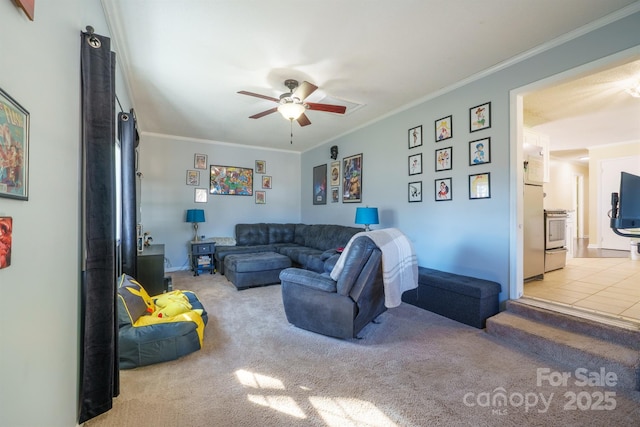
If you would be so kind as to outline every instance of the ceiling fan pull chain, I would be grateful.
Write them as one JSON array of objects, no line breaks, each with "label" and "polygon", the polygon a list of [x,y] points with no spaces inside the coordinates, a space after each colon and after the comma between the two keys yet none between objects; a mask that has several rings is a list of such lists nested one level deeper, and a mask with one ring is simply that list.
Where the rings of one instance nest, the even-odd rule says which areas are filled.
[{"label": "ceiling fan pull chain", "polygon": [[293,124],[293,119],[290,119],[290,126],[291,130],[290,139],[291,137],[290,142],[291,145],[292,143],[293,133],[292,131],[293,127],[292,122]]}]

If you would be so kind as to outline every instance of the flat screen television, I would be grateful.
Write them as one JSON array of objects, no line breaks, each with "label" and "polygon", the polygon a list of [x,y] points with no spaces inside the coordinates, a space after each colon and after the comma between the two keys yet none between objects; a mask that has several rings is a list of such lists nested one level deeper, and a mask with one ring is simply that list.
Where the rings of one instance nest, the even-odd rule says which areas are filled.
[{"label": "flat screen television", "polygon": [[612,193],[612,211],[610,224],[612,229],[625,229],[640,228],[640,177],[626,172],[621,172],[620,193]]}]

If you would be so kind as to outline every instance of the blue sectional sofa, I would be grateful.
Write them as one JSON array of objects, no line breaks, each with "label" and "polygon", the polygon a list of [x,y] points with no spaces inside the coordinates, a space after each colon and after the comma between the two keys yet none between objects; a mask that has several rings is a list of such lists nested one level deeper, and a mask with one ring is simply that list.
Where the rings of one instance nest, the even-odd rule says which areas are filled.
[{"label": "blue sectional sofa", "polygon": [[364,230],[360,228],[336,225],[320,224],[309,225],[305,224],[282,223],[257,223],[253,224],[236,224],[235,229],[236,246],[216,246],[215,253],[216,267],[221,274],[225,274],[225,256],[233,254],[244,254],[266,252],[273,252],[290,257],[292,266],[322,273],[324,269],[324,261],[333,255],[337,253],[337,249],[346,246],[353,235]]}]

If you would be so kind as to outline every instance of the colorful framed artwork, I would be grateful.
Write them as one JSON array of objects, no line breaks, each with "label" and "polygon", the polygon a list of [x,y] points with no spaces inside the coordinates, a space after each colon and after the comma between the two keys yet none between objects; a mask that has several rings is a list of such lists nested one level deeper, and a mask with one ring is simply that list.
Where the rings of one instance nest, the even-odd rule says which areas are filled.
[{"label": "colorful framed artwork", "polygon": [[443,148],[435,150],[435,171],[438,172],[438,171],[451,170],[452,168],[452,147]]},{"label": "colorful framed artwork", "polygon": [[363,162],[363,155],[361,153],[353,156],[343,158],[343,168],[342,172],[343,176],[342,191],[342,199],[343,203],[358,203],[362,201],[362,184]]},{"label": "colorful framed artwork", "polygon": [[339,186],[337,187],[332,187],[331,190],[331,199],[332,203],[336,203],[339,202],[340,187]]},{"label": "colorful framed artwork", "polygon": [[199,185],[200,180],[200,176],[199,171],[195,170],[187,170],[186,181],[186,185],[197,186]]},{"label": "colorful framed artwork", "polygon": [[326,204],[327,200],[327,165],[323,164],[313,168],[313,205],[321,205]]},{"label": "colorful framed artwork", "polygon": [[473,166],[481,164],[486,164],[491,162],[491,137],[480,139],[469,142],[469,165]]},{"label": "colorful framed artwork", "polygon": [[194,168],[197,169],[207,170],[208,157],[206,154],[195,154],[194,157]]},{"label": "colorful framed artwork", "polygon": [[256,160],[255,163],[255,172],[258,174],[262,174],[266,173],[266,161],[262,160]]},{"label": "colorful framed artwork", "polygon": [[266,192],[264,191],[256,191],[255,194],[255,203],[258,204],[266,204]]},{"label": "colorful framed artwork", "polygon": [[452,130],[452,116],[450,115],[445,117],[444,117],[435,121],[435,141],[438,142],[452,138],[453,135]]},{"label": "colorful framed artwork", "polygon": [[478,105],[469,109],[470,131],[471,132],[487,129],[491,127],[491,101],[483,104]]},{"label": "colorful framed artwork", "polygon": [[339,186],[340,184],[340,161],[336,161],[331,163],[330,168],[330,185],[333,186]]},{"label": "colorful framed artwork", "polygon": [[482,199],[491,197],[490,190],[490,173],[481,173],[479,174],[475,174],[469,175],[469,199]]},{"label": "colorful framed artwork", "polygon": [[262,188],[265,189],[271,189],[272,187],[272,177],[270,176],[266,176],[266,175],[262,177]]},{"label": "colorful framed artwork", "polygon": [[210,165],[210,186],[209,193],[217,195],[228,195],[253,196],[253,169],[249,168],[236,167],[216,165]]},{"label": "colorful framed artwork", "polygon": [[29,127],[30,117],[29,113],[4,91],[0,89],[0,161],[0,196],[28,201],[29,167]]},{"label": "colorful framed artwork", "polygon": [[208,199],[208,193],[206,188],[196,188],[194,192],[194,201],[197,203],[207,203]]},{"label": "colorful framed artwork", "polygon": [[415,148],[420,146],[423,144],[422,133],[422,125],[409,129],[408,134],[408,145],[409,149]]},{"label": "colorful framed artwork", "polygon": [[422,172],[422,153],[421,153],[409,156],[408,157],[408,168],[409,168],[408,172],[409,176],[414,175],[421,174]]},{"label": "colorful framed artwork", "polygon": [[408,185],[408,200],[410,203],[413,202],[422,202],[422,181],[418,181],[414,182],[409,182]]},{"label": "colorful framed artwork", "polygon": [[441,179],[435,179],[435,201],[443,201],[452,200],[452,178],[445,178]]},{"label": "colorful framed artwork", "polygon": [[0,216],[0,269],[8,267],[11,265],[12,237],[12,217],[4,216]]}]

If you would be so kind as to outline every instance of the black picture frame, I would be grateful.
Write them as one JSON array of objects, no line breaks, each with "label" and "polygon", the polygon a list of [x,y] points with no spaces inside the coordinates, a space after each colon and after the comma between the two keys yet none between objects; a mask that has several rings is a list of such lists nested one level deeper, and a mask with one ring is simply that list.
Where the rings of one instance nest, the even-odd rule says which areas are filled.
[{"label": "black picture frame", "polygon": [[490,172],[484,172],[486,173],[470,174],[469,177],[469,199],[482,199],[491,198]]},{"label": "black picture frame", "polygon": [[447,148],[435,149],[435,170],[436,172],[448,170],[452,170],[452,156],[453,152],[452,147],[445,147]]},{"label": "black picture frame", "polygon": [[469,109],[469,126],[470,132],[474,132],[482,130],[491,128],[491,102],[485,102],[485,103],[477,105]]},{"label": "black picture frame", "polygon": [[474,166],[491,163],[491,137],[487,137],[485,138],[477,139],[469,142],[469,165]]},{"label": "black picture frame", "polygon": [[410,149],[422,146],[423,142],[422,129],[422,125],[419,125],[408,130],[408,148]]},{"label": "black picture frame", "polygon": [[423,170],[422,165],[422,153],[418,153],[413,155],[408,156],[408,174],[409,176],[421,174]]},{"label": "black picture frame", "polygon": [[435,137],[435,143],[440,142],[449,139],[453,137],[452,116],[453,115],[449,115],[434,121]]},{"label": "black picture frame", "polygon": [[318,165],[313,168],[313,186],[312,190],[313,198],[313,205],[323,205],[327,203],[327,164],[322,165]]},{"label": "black picture frame", "polygon": [[226,195],[253,196],[253,169],[233,166],[210,165],[210,184],[209,193],[215,195]]},{"label": "black picture frame", "polygon": [[452,177],[436,179],[434,183],[434,189],[435,189],[434,193],[435,201],[448,201],[452,200]]},{"label": "black picture frame", "polygon": [[0,159],[3,159],[3,173],[0,177],[0,197],[10,198],[27,201],[29,196],[29,150],[30,128],[30,113],[7,93],[0,88],[0,128],[2,132],[0,136]]},{"label": "black picture frame", "polygon": [[417,181],[413,182],[408,182],[408,203],[418,202],[422,202],[422,181]]},{"label": "black picture frame", "polygon": [[343,158],[343,167],[342,172],[343,176],[342,189],[342,203],[358,203],[362,202],[363,172],[363,153],[358,154]]}]

